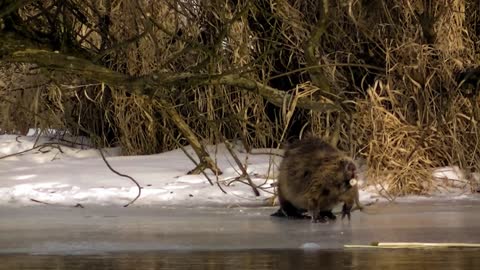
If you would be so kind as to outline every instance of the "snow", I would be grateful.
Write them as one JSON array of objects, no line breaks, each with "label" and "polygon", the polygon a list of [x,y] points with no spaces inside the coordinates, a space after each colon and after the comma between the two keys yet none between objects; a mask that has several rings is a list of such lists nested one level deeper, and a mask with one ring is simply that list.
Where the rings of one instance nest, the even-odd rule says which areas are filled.
[{"label": "snow", "polygon": [[[77,144],[69,144],[54,137],[40,136],[32,131],[28,136],[0,135],[0,205],[29,205],[42,203],[69,206],[94,204],[99,205],[125,205],[137,196],[138,188],[130,179],[118,175],[109,170],[100,155],[99,151],[88,147],[88,140],[84,138],[76,140]],[[132,177],[142,186],[141,196],[134,205],[149,205],[172,206],[203,207],[221,206],[225,207],[269,205],[269,200],[273,195],[274,190],[272,186],[281,157],[270,153],[282,153],[274,149],[255,149],[252,155],[247,155],[239,145],[235,146],[236,152],[255,184],[259,186],[260,196],[255,196],[246,179],[240,177],[241,171],[223,144],[215,146],[208,146],[207,150],[217,162],[224,174],[216,176],[210,171],[205,172],[214,183],[212,186],[204,175],[188,175],[187,172],[195,166],[181,149],[153,155],[133,156],[121,156],[121,148],[111,148],[103,150],[108,161],[115,170]],[[464,178],[455,167],[435,171],[435,176],[442,181],[454,178],[457,182]],[[375,189],[367,186],[360,189],[360,200],[365,203],[383,199],[377,195]],[[446,191],[463,190],[454,194],[459,198],[469,197],[459,185],[450,186]],[[195,158],[194,151],[189,147],[185,148]],[[226,191],[225,195],[217,185],[221,186]],[[416,197],[408,197],[403,199],[420,199]],[[360,180],[360,188],[365,181]],[[33,147],[46,144],[44,147]]]},{"label": "snow", "polygon": [[[218,177],[207,170],[207,174],[214,183],[213,187],[203,175],[186,175],[195,166],[180,149],[156,155],[132,156],[121,156],[119,148],[104,149],[107,160],[115,170],[132,177],[142,186],[141,196],[134,204],[139,205],[147,205],[158,204],[164,206],[176,205],[191,206],[212,206],[265,205],[267,199],[271,197],[274,190],[272,186],[274,169],[278,164],[280,157],[265,154],[248,156],[244,153],[238,153],[239,158],[244,162],[253,181],[261,187],[259,197],[255,196],[250,186],[235,179],[240,175],[240,170],[223,145],[207,147],[210,154],[218,153],[215,157],[224,173]],[[20,154],[0,159],[0,204],[19,205],[37,204],[41,202],[58,205],[96,204],[103,205],[125,205],[137,196],[138,188],[130,179],[118,175],[110,171],[102,159],[98,150],[64,145],[50,145]],[[28,136],[0,135],[0,157],[31,149],[36,145],[56,142],[46,137]],[[193,156],[195,156],[191,148],[187,147],[187,151]],[[217,181],[227,193],[226,195],[217,185]]]}]

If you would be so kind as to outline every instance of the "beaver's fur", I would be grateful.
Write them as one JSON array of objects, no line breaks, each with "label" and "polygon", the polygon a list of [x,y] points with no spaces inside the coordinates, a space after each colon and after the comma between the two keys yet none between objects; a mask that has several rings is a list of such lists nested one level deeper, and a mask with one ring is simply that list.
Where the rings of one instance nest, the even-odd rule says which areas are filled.
[{"label": "beaver's fur", "polygon": [[340,202],[345,201],[345,215],[349,215],[349,212],[353,204],[350,205],[350,193],[352,189],[350,185],[350,180],[356,177],[356,166],[352,159],[337,149],[321,139],[315,138],[307,138],[291,144],[287,147],[282,161],[279,168],[278,185],[278,196],[280,204],[280,210],[273,214],[273,216],[284,216],[292,218],[305,218],[304,213],[308,211],[313,222],[323,222],[329,219],[335,219],[335,215],[332,214],[332,209]]}]

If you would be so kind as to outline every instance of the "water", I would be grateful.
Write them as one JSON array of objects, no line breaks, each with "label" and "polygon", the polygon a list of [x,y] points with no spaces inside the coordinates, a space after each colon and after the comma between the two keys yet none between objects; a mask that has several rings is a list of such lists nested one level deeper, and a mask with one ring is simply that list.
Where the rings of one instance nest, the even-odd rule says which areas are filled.
[{"label": "water", "polygon": [[94,270],[99,269],[160,269],[164,270],[171,269],[206,269],[210,270],[229,269],[253,269],[257,270],[268,269],[294,269],[299,270],[320,269],[324,270],[333,269],[337,270],[344,269],[386,269],[393,270],[414,269],[418,270],[425,269],[445,270],[466,269],[480,269],[480,249],[425,249],[365,250],[315,250],[307,251],[306,250],[254,250],[232,251],[156,252],[128,253],[96,255],[0,255],[0,270],[23,269],[53,269],[58,270],[67,269],[71,270],[82,269]]},{"label": "water", "polygon": [[311,269],[377,269],[396,270],[400,269],[431,270],[480,269],[480,249],[342,249],[347,244],[365,245],[374,242],[423,242],[446,243],[453,242],[480,243],[480,204],[476,201],[450,201],[442,203],[424,202],[378,206],[371,214],[355,212],[350,222],[346,220],[322,224],[301,220],[278,219],[268,216],[277,208],[189,209],[166,209],[155,207],[122,208],[118,207],[90,207],[82,209],[43,207],[0,208],[0,269],[46,269],[67,270],[84,269],[236,269],[292,269],[296,270]]}]

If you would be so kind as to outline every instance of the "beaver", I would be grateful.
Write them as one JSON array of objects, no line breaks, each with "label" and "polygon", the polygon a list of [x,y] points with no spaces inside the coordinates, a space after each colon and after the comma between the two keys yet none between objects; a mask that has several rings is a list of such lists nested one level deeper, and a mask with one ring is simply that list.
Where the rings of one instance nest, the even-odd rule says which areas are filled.
[{"label": "beaver", "polygon": [[336,148],[323,140],[318,138],[311,137],[294,142],[286,147],[284,157],[279,167],[278,184],[278,196],[280,204],[280,209],[271,216],[282,216],[292,218],[308,218],[305,214],[307,211],[310,216],[312,222],[326,222],[328,219],[335,220],[336,216],[332,213],[332,209],[340,202],[345,201],[342,217],[350,215],[350,211],[353,207],[352,198],[355,203],[355,197],[350,195],[352,194],[358,194],[358,188],[356,193],[352,190],[351,180],[356,178],[356,166],[352,159]]}]

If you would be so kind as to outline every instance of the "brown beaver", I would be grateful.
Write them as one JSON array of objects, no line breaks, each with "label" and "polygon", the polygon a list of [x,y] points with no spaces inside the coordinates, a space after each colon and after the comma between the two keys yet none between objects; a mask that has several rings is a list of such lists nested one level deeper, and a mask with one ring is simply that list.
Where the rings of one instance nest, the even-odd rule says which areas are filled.
[{"label": "brown beaver", "polygon": [[349,216],[353,203],[351,205],[350,194],[352,187],[349,180],[356,178],[356,166],[352,159],[347,156],[336,148],[324,141],[318,138],[307,138],[288,145],[285,151],[284,157],[279,167],[278,184],[278,196],[280,204],[280,209],[271,216],[285,216],[291,218],[305,218],[305,211],[309,213],[313,222],[324,222],[328,219],[335,219],[332,209],[339,203],[345,200],[345,203],[342,216]]}]

